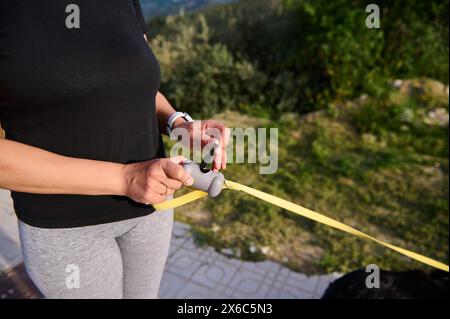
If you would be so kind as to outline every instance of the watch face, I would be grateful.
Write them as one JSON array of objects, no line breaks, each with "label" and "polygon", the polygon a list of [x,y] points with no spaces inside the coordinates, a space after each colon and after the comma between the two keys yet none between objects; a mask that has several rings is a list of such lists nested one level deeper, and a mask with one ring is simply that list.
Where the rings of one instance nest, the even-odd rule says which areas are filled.
[{"label": "watch face", "polygon": [[192,116],[191,118],[190,115],[186,113],[184,113],[184,119],[188,122],[193,122]]},{"label": "watch face", "polygon": [[181,117],[182,118],[187,122],[194,122],[194,121],[185,111],[184,113],[180,112],[176,112],[170,116],[167,125],[167,129],[169,136],[171,133],[173,124],[176,120],[177,119]]}]

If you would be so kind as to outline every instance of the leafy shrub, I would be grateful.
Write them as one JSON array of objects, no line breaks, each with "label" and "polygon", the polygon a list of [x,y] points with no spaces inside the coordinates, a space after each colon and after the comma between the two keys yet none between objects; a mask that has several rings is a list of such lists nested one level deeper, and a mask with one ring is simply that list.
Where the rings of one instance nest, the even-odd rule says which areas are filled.
[{"label": "leafy shrub", "polygon": [[158,53],[171,58],[164,60],[165,77],[163,86],[179,105],[199,111],[239,107],[243,105],[262,105],[275,115],[287,112],[303,113],[328,107],[330,101],[351,99],[365,93],[375,96],[381,94],[389,79],[427,77],[448,83],[449,56],[448,23],[448,0],[419,3],[407,0],[391,1],[381,0],[377,2],[381,10],[381,29],[367,29],[365,25],[367,0],[242,0],[233,4],[208,8],[200,14],[193,14],[152,21],[151,28],[163,43]]},{"label": "leafy shrub", "polygon": [[151,45],[160,62],[163,76],[162,89],[173,103],[194,114],[210,115],[226,109],[236,109],[243,105],[258,104],[263,101],[263,88],[267,78],[251,63],[241,58],[233,56],[223,44],[209,44],[210,35],[208,26],[204,17],[200,14],[194,23],[185,23],[171,17],[166,19],[166,27],[172,31],[167,36],[159,35],[151,41]]},{"label": "leafy shrub", "polygon": [[318,82],[325,81],[333,99],[347,99],[365,92],[376,93],[385,78],[432,77],[448,84],[448,1],[424,2],[420,3],[408,1],[381,1],[377,2],[381,10],[381,29],[367,29],[365,25],[366,13],[364,9],[369,2],[361,0],[357,1],[341,0],[334,1],[318,0],[287,0],[286,5],[296,12],[297,26],[299,33],[297,60],[301,70],[306,62],[316,67],[309,74],[314,87],[318,87]]}]

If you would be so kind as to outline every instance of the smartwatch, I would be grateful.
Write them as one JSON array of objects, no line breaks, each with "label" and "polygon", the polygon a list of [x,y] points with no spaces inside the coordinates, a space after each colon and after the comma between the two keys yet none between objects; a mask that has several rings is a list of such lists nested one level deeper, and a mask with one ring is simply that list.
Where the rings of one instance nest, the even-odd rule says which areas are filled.
[{"label": "smartwatch", "polygon": [[194,121],[190,115],[188,113],[184,112],[174,112],[169,118],[167,122],[167,132],[170,137],[173,128],[172,127],[174,123],[178,118],[182,118],[187,122],[194,122]]}]

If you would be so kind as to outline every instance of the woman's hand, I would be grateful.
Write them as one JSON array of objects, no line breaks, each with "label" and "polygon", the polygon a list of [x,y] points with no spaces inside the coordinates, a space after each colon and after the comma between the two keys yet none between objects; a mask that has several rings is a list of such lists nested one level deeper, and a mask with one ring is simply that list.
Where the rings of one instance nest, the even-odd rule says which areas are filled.
[{"label": "woman's hand", "polygon": [[173,125],[173,129],[177,129],[180,128],[185,129],[189,132],[191,149],[195,145],[194,140],[200,138],[202,150],[205,146],[213,143],[216,144],[212,166],[212,170],[216,172],[221,169],[226,169],[227,160],[226,147],[228,145],[230,136],[230,129],[221,123],[212,119],[192,122],[187,122],[183,119],[178,119]]},{"label": "woman's hand", "polygon": [[125,195],[137,202],[148,204],[160,204],[166,200],[166,196],[171,195],[178,189],[184,185],[188,186],[192,185],[193,181],[192,177],[188,174],[180,164],[185,158],[181,156],[171,158],[157,159],[149,161],[124,165],[124,174],[126,185]]},{"label": "woman's hand", "polygon": [[[215,147],[215,152],[212,164],[212,169],[215,171],[226,168],[227,160],[226,147],[229,141],[230,135],[230,129],[225,126],[220,122],[213,120],[196,121],[193,123],[186,122],[183,118],[178,118],[172,125],[173,130],[180,128],[186,129],[189,134],[191,150],[192,150],[193,145],[198,145],[192,141],[200,139],[201,143],[201,151],[203,151],[205,146],[213,143],[218,144],[219,147]],[[156,98],[156,111],[162,132],[164,132],[169,118],[175,111],[163,94],[158,91]]]}]

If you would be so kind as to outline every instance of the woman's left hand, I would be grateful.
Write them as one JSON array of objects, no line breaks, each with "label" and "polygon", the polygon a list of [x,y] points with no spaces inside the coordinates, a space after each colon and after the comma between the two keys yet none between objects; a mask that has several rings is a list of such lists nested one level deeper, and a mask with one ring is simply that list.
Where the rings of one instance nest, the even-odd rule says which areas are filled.
[{"label": "woman's left hand", "polygon": [[217,121],[211,119],[191,122],[187,122],[182,119],[175,122],[173,126],[174,129],[181,128],[185,129],[189,132],[191,149],[195,145],[194,140],[199,139],[201,140],[202,151],[204,147],[213,143],[218,144],[215,148],[214,156],[212,164],[212,170],[216,172],[226,168],[227,161],[226,146],[228,145],[230,137],[230,129],[223,124]]}]

